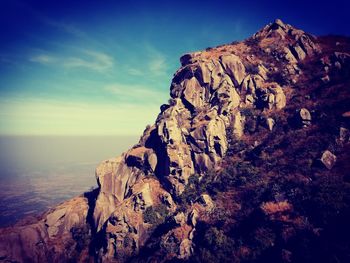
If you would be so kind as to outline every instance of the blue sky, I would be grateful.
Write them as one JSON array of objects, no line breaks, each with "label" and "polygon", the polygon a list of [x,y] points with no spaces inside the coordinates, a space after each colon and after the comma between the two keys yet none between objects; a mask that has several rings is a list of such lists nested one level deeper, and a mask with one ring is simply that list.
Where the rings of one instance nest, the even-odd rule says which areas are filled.
[{"label": "blue sky", "polygon": [[169,87],[173,74],[180,65],[179,58],[182,54],[246,38],[276,18],[280,18],[284,21],[311,33],[321,35],[332,33],[350,35],[347,13],[350,7],[347,1],[328,1],[328,3],[295,0],[291,1],[186,1],[126,1],[109,0],[101,1],[50,1],[0,0],[0,135],[139,135],[147,124],[153,123],[159,111],[159,106],[168,101]]}]

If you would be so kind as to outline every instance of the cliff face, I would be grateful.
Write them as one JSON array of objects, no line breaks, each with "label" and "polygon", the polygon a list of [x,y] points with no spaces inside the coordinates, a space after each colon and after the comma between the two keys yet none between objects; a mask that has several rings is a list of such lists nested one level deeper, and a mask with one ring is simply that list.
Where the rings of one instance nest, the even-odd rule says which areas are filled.
[{"label": "cliff face", "polygon": [[[36,222],[1,230],[0,259],[24,262],[67,261],[70,257],[80,261],[96,259],[108,262],[112,261],[123,262],[143,254],[145,258],[165,247],[167,252],[162,260],[178,259],[185,260],[193,256],[196,244],[194,240],[197,222],[211,216],[220,204],[210,196],[209,191],[202,191],[199,196],[192,196],[185,206],[182,199],[194,181],[205,181],[213,172],[219,176],[230,158],[231,162],[243,161],[241,152],[233,148],[237,142],[244,142],[249,150],[257,149],[269,140],[268,136],[285,120],[290,120],[289,126],[297,129],[309,127],[312,123],[313,110],[318,106],[317,98],[300,103],[295,101],[296,97],[310,96],[309,90],[300,88],[309,82],[311,87],[326,85],[334,78],[345,83],[349,78],[350,55],[343,50],[348,51],[349,42],[332,45],[276,19],[247,40],[181,56],[181,67],[175,74],[171,84],[169,103],[162,106],[155,124],[146,128],[138,144],[121,156],[102,162],[96,169],[98,189],[81,197],[65,202],[46,214]],[[330,151],[322,156],[321,161],[331,170],[336,160],[335,155]],[[346,127],[342,127],[343,143],[347,143],[349,133]],[[159,238],[153,243],[158,249],[149,249],[155,235]]]}]

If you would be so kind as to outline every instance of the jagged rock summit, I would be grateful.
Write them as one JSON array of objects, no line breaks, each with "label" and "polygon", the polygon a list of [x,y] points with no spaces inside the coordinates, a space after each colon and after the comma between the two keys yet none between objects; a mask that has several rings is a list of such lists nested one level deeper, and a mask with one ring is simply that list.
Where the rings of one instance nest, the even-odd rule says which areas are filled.
[{"label": "jagged rock summit", "polygon": [[[103,162],[96,168],[96,176],[98,187],[95,191],[68,201],[51,210],[34,222],[1,230],[0,251],[0,261],[33,262],[65,262],[71,259],[87,262],[94,259],[100,262],[124,262],[142,252],[145,245],[155,231],[154,225],[169,218],[169,230],[160,236],[161,242],[165,247],[177,241],[177,248],[168,254],[168,258],[187,259],[192,255],[194,248],[193,238],[199,218],[213,210],[215,204],[207,193],[200,196],[184,209],[180,209],[179,198],[192,178],[203,179],[208,172],[221,170],[222,160],[231,153],[230,144],[232,140],[241,141],[255,131],[257,125],[264,127],[266,135],[272,131],[277,121],[276,116],[283,115],[284,110],[293,96],[296,85],[305,79],[305,75],[300,66],[304,61],[311,61],[322,57],[323,65],[329,71],[338,68],[348,67],[350,55],[346,53],[323,56],[321,47],[316,37],[295,28],[277,19],[246,40],[184,55],[180,58],[181,66],[175,74],[170,87],[170,98],[168,104],[163,105],[155,123],[146,128],[138,143],[120,156]],[[311,116],[307,109],[301,109],[299,116],[302,122],[311,122]],[[255,111],[260,111],[259,117],[249,114]],[[257,141],[252,143],[253,147],[260,145]]]}]

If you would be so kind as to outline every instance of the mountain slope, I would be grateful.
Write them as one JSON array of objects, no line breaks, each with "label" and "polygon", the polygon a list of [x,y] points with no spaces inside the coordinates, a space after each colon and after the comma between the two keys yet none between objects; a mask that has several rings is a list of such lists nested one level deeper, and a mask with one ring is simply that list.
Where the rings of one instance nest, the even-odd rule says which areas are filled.
[{"label": "mountain slope", "polygon": [[229,44],[181,56],[181,68],[176,72],[171,84],[169,103],[162,106],[155,124],[146,128],[138,144],[121,156],[104,161],[96,169],[98,189],[62,204],[34,222],[1,230],[0,259],[33,262],[51,261],[62,262],[72,259],[80,261],[151,262],[182,261],[207,262],[282,261],[286,262],[335,261],[346,262],[349,258],[349,241],[332,233],[344,234],[350,232],[345,223],[349,216],[349,194],[347,170],[349,161],[350,41],[344,37],[316,37],[276,20],[245,41]]}]

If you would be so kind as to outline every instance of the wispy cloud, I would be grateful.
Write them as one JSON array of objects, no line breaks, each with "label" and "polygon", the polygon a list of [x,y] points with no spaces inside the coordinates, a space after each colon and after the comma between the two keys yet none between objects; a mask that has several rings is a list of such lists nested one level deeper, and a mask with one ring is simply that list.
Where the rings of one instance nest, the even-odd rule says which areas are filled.
[{"label": "wispy cloud", "polygon": [[149,69],[151,73],[155,76],[165,75],[166,74],[167,66],[165,57],[162,55],[159,54],[149,62]]},{"label": "wispy cloud", "polygon": [[89,39],[89,38],[86,33],[79,29],[79,28],[72,24],[67,24],[69,23],[55,21],[46,17],[42,15],[40,15],[40,19],[46,24],[48,25],[64,32],[72,35],[76,37],[85,39]]},{"label": "wispy cloud", "polygon": [[110,70],[114,65],[114,61],[113,57],[101,52],[98,52],[90,50],[83,50],[82,53],[75,56],[67,57],[62,57],[44,54],[40,54],[29,57],[29,61],[38,63],[43,64],[53,64],[67,68],[84,68],[99,72],[101,73]]},{"label": "wispy cloud", "polygon": [[148,61],[149,61],[148,66],[149,73],[154,76],[157,77],[168,74],[167,73],[168,67],[167,63],[167,59],[165,55],[158,49],[153,45],[150,43],[145,42],[147,43],[144,43],[144,48],[147,55]]},{"label": "wispy cloud", "polygon": [[74,68],[78,67],[91,69],[96,71],[103,72],[112,68],[114,64],[114,59],[110,56],[104,53],[89,50],[82,51],[87,55],[87,60],[86,58],[72,57],[68,58],[63,61],[63,66],[67,67],[68,68]]},{"label": "wispy cloud", "polygon": [[166,99],[167,95],[163,91],[155,90],[150,87],[140,85],[130,84],[113,83],[103,86],[103,90],[117,97],[119,101],[123,102],[128,101],[135,103],[140,102],[144,104],[152,104],[159,105],[159,103],[164,103]]},{"label": "wispy cloud", "polygon": [[169,72],[168,71],[169,67],[166,56],[149,42],[144,42],[136,44],[136,48],[142,50],[142,53],[136,60],[134,59],[132,64],[126,65],[126,71],[129,75],[134,76],[147,76],[148,79],[158,79],[161,77],[167,76]]},{"label": "wispy cloud", "polygon": [[127,73],[133,76],[142,76],[144,75],[144,71],[141,70],[137,68],[133,68],[129,67],[128,69],[127,67]]},{"label": "wispy cloud", "polygon": [[29,60],[32,62],[38,62],[36,63],[47,64],[54,63],[58,60],[55,57],[43,54],[39,54],[41,55],[37,55],[32,57],[31,56]]}]

